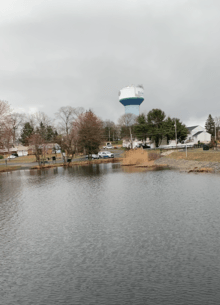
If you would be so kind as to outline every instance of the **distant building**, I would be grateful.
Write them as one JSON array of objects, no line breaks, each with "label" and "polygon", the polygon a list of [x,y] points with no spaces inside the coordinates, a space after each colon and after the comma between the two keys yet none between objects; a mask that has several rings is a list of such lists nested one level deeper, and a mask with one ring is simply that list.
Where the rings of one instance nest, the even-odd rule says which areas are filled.
[{"label": "distant building", "polygon": [[202,127],[198,125],[193,126],[187,127],[189,133],[185,141],[190,142],[194,142],[192,143],[197,144],[199,141],[203,143],[207,143],[211,141],[211,134],[207,132],[206,132],[205,128]]},{"label": "distant building", "polygon": [[133,85],[124,88],[119,91],[119,101],[125,108],[125,114],[131,113],[135,115],[139,116],[140,112],[139,107],[140,109],[140,105],[144,100],[144,89],[142,85],[134,86]]},{"label": "distant building", "polygon": [[7,148],[0,148],[0,154],[5,155],[7,155],[9,152],[9,154],[16,153],[19,155],[17,156],[27,156],[28,154],[28,147],[20,145],[12,147],[8,150]]}]

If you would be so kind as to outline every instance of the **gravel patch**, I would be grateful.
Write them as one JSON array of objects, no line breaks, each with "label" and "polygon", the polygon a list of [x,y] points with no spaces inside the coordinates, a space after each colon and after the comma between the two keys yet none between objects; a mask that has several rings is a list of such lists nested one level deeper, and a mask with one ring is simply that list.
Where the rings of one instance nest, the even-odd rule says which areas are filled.
[{"label": "gravel patch", "polygon": [[220,171],[220,163],[218,162],[199,161],[189,160],[178,160],[172,159],[165,157],[163,157],[155,161],[155,164],[158,165],[166,164],[169,167],[178,169],[181,171],[189,172],[192,171],[198,171],[201,169],[212,169],[213,171],[214,172],[219,173]]}]

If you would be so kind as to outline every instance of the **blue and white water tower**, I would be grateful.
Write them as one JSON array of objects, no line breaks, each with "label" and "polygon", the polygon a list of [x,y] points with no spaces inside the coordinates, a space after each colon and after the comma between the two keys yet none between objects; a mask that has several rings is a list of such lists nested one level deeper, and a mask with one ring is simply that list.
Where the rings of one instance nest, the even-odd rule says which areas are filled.
[{"label": "blue and white water tower", "polygon": [[125,114],[130,113],[134,114],[138,116],[140,113],[140,105],[144,100],[144,89],[142,85],[135,86],[131,85],[120,90],[119,93],[119,99],[120,103],[125,106]]}]

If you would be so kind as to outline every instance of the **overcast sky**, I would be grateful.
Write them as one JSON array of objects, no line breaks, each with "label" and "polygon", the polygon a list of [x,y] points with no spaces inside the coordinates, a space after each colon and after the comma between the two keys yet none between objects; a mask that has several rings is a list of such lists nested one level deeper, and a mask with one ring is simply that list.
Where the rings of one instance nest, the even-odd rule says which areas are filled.
[{"label": "overcast sky", "polygon": [[145,99],[141,107],[141,112],[147,112],[153,108],[160,108],[168,115],[179,118],[188,125],[195,124],[203,125],[209,114],[220,117],[220,0],[87,0],[0,0],[0,35],[1,39],[0,58],[0,99],[6,100],[17,110],[26,112],[43,111],[52,117],[61,106],[67,106],[91,108],[99,117],[117,122],[120,115],[124,114],[124,107],[118,102],[118,91],[125,86],[133,84],[144,84]]}]

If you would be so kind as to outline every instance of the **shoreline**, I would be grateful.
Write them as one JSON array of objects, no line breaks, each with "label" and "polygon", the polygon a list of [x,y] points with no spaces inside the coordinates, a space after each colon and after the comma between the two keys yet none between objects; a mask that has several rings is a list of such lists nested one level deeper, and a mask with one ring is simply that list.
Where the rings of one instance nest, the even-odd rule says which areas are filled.
[{"label": "shoreline", "polygon": [[109,159],[102,159],[87,161],[89,160],[71,162],[70,164],[57,163],[53,164],[48,164],[41,166],[28,163],[20,165],[10,165],[7,169],[5,165],[2,171],[0,165],[0,173],[6,172],[10,172],[20,170],[37,170],[54,168],[59,167],[87,166],[95,164],[112,163],[120,163],[122,167],[127,167],[144,168],[149,170],[153,170],[158,169],[167,168],[175,170],[179,170],[181,172],[188,172],[186,173],[194,172],[203,173],[201,172],[212,173],[220,173],[220,162],[199,161],[182,159],[177,160],[167,157],[162,157],[156,160],[140,164],[123,164],[123,158],[119,158]]},{"label": "shoreline", "polygon": [[158,165],[165,165],[169,167],[169,168],[178,169],[182,172],[189,172],[187,173],[194,172],[203,172],[216,173],[220,173],[220,164],[219,162],[201,161],[190,160],[182,159],[180,160],[172,159],[168,157],[162,157],[162,158],[155,160],[155,164]]},{"label": "shoreline", "polygon": [[29,163],[24,163],[21,165],[11,165],[7,167],[5,166],[1,166],[5,168],[2,171],[0,165],[0,173],[10,172],[20,170],[28,170],[26,169],[33,170],[41,170],[59,167],[63,167],[70,168],[76,166],[87,166],[95,164],[112,163],[118,163],[122,161],[122,158],[117,158],[109,159],[111,158],[108,159],[101,159],[93,160],[89,161],[89,160],[80,161],[76,161],[72,162],[69,164],[57,163],[53,163],[40,166],[38,165],[33,165]]}]

